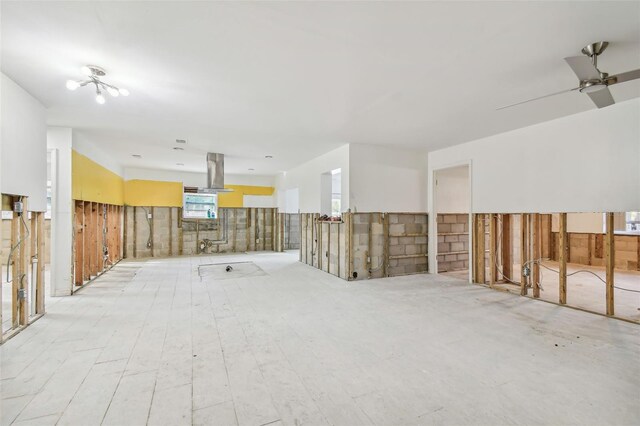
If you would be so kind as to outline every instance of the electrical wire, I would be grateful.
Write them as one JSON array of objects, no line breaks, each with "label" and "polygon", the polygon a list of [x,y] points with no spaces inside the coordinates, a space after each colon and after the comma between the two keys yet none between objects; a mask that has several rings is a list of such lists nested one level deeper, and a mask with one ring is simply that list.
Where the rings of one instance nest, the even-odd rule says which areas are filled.
[{"label": "electrical wire", "polygon": [[[542,262],[546,260],[552,260],[548,258],[541,258],[525,262],[522,266],[523,268],[531,264],[537,264],[543,268],[560,275],[560,271],[556,270],[545,265]],[[606,280],[605,280],[597,274],[592,271],[584,269],[581,269],[565,275],[568,277],[581,273],[588,273],[594,276],[604,283],[606,284]],[[495,258],[495,267],[503,278],[513,284],[520,285],[522,284],[511,280],[503,273],[498,264],[497,255]],[[618,290],[636,293],[640,293],[640,290],[630,289],[614,285],[613,287]],[[501,243],[502,245],[502,226],[498,226],[499,231],[497,248],[496,251]],[[544,291],[541,283],[543,280],[541,278],[537,284],[539,288]],[[502,220],[499,215],[500,225],[502,225]],[[540,277],[542,278],[542,272]]]},{"label": "electrical wire", "polygon": [[[10,281],[9,277],[9,273],[12,256],[14,251],[30,236],[30,232],[28,227],[24,219],[24,212],[20,214],[21,221],[26,231],[26,235],[21,238],[16,244],[15,246],[11,248],[8,256],[7,265],[7,283],[10,283],[14,280],[12,276]],[[25,274],[23,272],[20,279],[21,284]],[[22,198],[19,199],[22,201]]]}]

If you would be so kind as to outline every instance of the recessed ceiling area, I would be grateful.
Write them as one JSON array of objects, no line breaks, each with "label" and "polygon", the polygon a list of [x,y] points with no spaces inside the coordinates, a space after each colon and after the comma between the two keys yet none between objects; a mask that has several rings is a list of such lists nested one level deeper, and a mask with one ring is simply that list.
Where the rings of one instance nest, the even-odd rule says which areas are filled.
[{"label": "recessed ceiling area", "polygon": [[[579,54],[583,45],[605,39],[611,44],[599,60],[599,68],[612,74],[640,68],[639,2],[570,3],[496,2],[492,3],[396,2],[326,3],[146,2],[124,3],[118,2],[2,2],[2,71],[46,105],[48,125],[73,127],[79,136],[98,144],[124,166],[205,171],[204,152],[225,152],[228,173],[244,173],[251,167],[259,174],[276,174],[346,143],[384,144],[434,150],[595,108],[586,95],[574,92],[499,111],[497,107],[576,86],[577,78],[562,58]],[[104,67],[112,84],[128,88],[131,94],[126,100],[96,105],[95,93],[66,90],[65,83],[87,63]],[[640,96],[639,80],[610,88],[617,103]],[[185,139],[184,151],[173,151],[176,139]]]}]

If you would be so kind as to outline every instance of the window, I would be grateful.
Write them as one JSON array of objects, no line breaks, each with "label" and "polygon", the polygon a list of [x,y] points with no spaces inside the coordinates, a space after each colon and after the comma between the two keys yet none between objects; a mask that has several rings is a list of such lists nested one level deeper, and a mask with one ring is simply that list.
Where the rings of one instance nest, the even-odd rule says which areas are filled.
[{"label": "window", "polygon": [[216,219],[218,211],[217,208],[217,194],[184,193],[183,204],[183,219]]},{"label": "window", "polygon": [[635,233],[640,234],[640,212],[626,212],[625,216],[626,228],[626,232]]}]

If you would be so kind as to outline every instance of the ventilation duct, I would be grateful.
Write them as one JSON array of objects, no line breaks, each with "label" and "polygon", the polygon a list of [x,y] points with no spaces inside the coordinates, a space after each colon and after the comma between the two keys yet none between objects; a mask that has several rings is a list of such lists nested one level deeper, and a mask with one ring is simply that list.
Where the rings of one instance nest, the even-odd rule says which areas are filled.
[{"label": "ventilation duct", "polygon": [[204,188],[199,188],[198,193],[211,193],[232,192],[232,189],[224,189],[224,154],[216,153],[207,153],[207,186]]}]

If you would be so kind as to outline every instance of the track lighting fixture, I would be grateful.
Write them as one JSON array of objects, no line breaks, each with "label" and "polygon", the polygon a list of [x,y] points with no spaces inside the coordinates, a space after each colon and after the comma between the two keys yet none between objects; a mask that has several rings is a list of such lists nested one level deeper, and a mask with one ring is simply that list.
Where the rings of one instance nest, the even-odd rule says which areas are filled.
[{"label": "track lighting fixture", "polygon": [[105,104],[106,100],[105,96],[103,94],[103,90],[110,94],[113,97],[118,97],[119,95],[128,96],[130,92],[126,89],[117,87],[101,81],[101,77],[105,76],[106,72],[102,68],[91,65],[86,65],[81,68],[81,73],[87,76],[88,80],[67,80],[66,85],[67,89],[73,91],[88,84],[92,84],[95,85],[96,91],[96,102],[99,104]]}]

